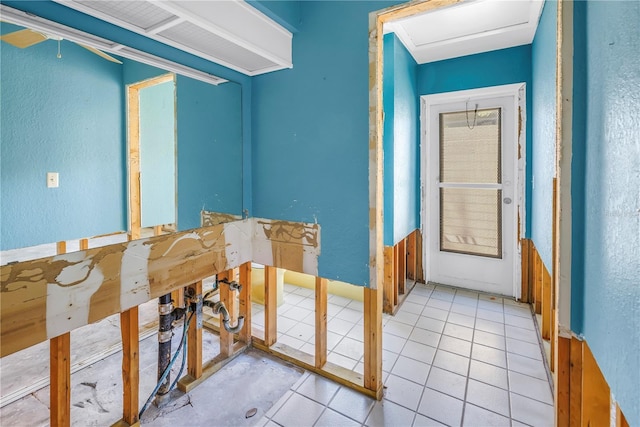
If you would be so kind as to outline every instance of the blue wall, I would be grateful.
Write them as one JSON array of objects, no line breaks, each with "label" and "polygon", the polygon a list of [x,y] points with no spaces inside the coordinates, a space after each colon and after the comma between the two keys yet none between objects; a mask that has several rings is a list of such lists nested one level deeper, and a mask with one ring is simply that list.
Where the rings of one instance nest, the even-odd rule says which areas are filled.
[{"label": "blue wall", "polygon": [[140,145],[140,185],[141,227],[149,227],[164,224],[172,224],[176,222],[176,134],[175,81],[169,81],[144,88],[139,91]]},{"label": "blue wall", "polygon": [[335,2],[312,1],[301,3],[301,25],[293,41],[293,69],[255,77],[253,83],[253,193],[254,216],[297,221],[319,222],[322,230],[322,251],[319,261],[319,275],[359,285],[367,285],[369,281],[369,261],[368,104],[368,12],[386,7],[392,3],[379,1]]},{"label": "blue wall", "polygon": [[[575,331],[582,332],[630,425],[640,425],[640,376],[637,367],[640,362],[640,115],[640,3],[636,1],[624,2],[590,2],[575,2],[576,49],[582,53],[575,58],[584,62],[574,62],[574,73],[584,75],[586,103],[574,100],[574,128],[583,127],[585,140],[573,140],[574,147],[583,146],[585,151],[585,170],[581,180],[584,184],[584,206],[573,204],[573,211],[583,212],[584,232],[584,282],[582,328]],[[572,294],[580,291],[581,282],[572,282]],[[575,249],[573,256],[581,256],[580,252]]]},{"label": "blue wall", "polygon": [[384,130],[384,244],[391,247],[404,238],[419,226],[419,187],[414,184],[420,181],[419,170],[419,161],[420,157],[418,135],[419,111],[419,96],[417,92],[417,63],[394,33],[390,33],[384,36],[384,81],[383,96],[385,117]]},{"label": "blue wall", "polygon": [[[124,99],[121,85],[122,77],[122,66],[105,60],[70,42],[61,42],[62,58],[56,59],[57,42],[49,40],[26,49],[19,49],[5,43],[1,47],[2,74],[0,120],[1,124],[1,246],[3,250],[107,233],[126,229],[125,176],[123,126]],[[46,188],[46,172],[59,172],[60,188]],[[2,33],[11,32],[19,28],[2,23]]]},{"label": "blue wall", "polygon": [[[242,170],[243,174],[242,187],[242,208],[246,210],[253,214],[251,150],[252,133],[251,122],[252,96],[252,78],[207,60],[147,38],[122,28],[91,17],[50,0],[21,1],[17,0],[3,0],[2,4],[66,25],[151,54],[199,70],[210,73],[240,84],[242,88],[241,92],[242,124]],[[194,219],[190,216],[186,224],[195,224]]]},{"label": "blue wall", "polygon": [[243,176],[242,122],[241,88],[239,84],[230,82],[215,86],[178,75],[177,84],[177,130],[178,152],[178,225],[179,229],[200,227],[200,213],[201,209],[238,215],[242,214],[243,187]]},{"label": "blue wall", "polygon": [[515,47],[420,65],[418,69],[418,91],[420,95],[424,95],[502,85],[525,82],[526,86],[526,98],[527,120],[526,137],[527,141],[526,188],[526,227],[525,236],[529,238],[531,231],[531,178],[532,137],[531,122],[532,106],[531,49],[530,45]]},{"label": "blue wall", "polygon": [[531,228],[531,237],[542,260],[550,272],[552,268],[552,233],[553,179],[555,175],[556,97],[556,39],[557,1],[546,1],[532,46],[532,63],[533,85],[532,95],[533,111],[533,133],[532,156],[529,161],[532,165],[532,178],[533,184],[531,202],[532,214],[530,218]]}]

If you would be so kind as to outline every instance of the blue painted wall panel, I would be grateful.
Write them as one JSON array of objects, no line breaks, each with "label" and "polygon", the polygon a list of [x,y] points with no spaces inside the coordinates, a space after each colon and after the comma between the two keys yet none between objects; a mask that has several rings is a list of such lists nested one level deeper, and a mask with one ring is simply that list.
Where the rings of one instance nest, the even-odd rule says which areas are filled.
[{"label": "blue painted wall panel", "polygon": [[531,202],[532,206],[531,225],[531,237],[542,260],[550,272],[552,268],[552,226],[553,180],[555,173],[556,98],[556,45],[557,1],[546,1],[532,46],[532,71],[533,87],[532,94],[533,112],[532,117],[533,121],[532,168],[532,178],[533,184]]},{"label": "blue painted wall panel", "polygon": [[206,210],[240,215],[242,211],[242,165],[241,86],[235,83],[226,83],[215,86],[178,75],[177,84],[177,133],[178,155],[178,228],[182,230],[200,226],[200,210]]},{"label": "blue painted wall panel", "polygon": [[419,226],[419,187],[414,184],[420,182],[419,167],[419,143],[418,139],[419,109],[419,96],[417,90],[417,63],[397,37],[394,37],[394,84],[395,88],[394,99],[393,160],[394,164],[393,171],[394,180],[393,205],[394,210],[393,223],[393,245],[404,238]]},{"label": "blue painted wall panel", "polygon": [[[61,41],[62,59],[56,59],[57,42],[50,40],[26,49],[19,49],[4,43],[1,48],[2,72],[0,120],[1,124],[1,246],[3,250],[107,233],[126,229],[125,200],[123,193],[125,178],[123,124],[122,66],[105,60],[70,42]],[[60,187],[51,189],[46,187],[46,172],[59,172]],[[14,31],[16,27],[2,24],[2,33]]]},{"label": "blue painted wall panel", "polygon": [[383,240],[385,246],[392,246],[395,244],[394,239],[394,121],[395,93],[395,41],[396,37],[393,33],[389,33],[384,36],[384,41],[383,50],[384,54],[383,77],[383,103],[384,117],[383,140],[383,159],[384,163],[383,168],[384,189],[383,193],[384,197],[383,217],[384,225],[384,236]]},{"label": "blue painted wall panel", "polygon": [[[574,127],[584,127],[585,142],[574,139],[574,146],[584,144],[585,154],[585,169],[583,177],[585,199],[584,206],[573,205],[573,209],[583,213],[584,228],[584,282],[582,330],[577,330],[583,333],[616,399],[619,403],[630,425],[640,425],[640,374],[637,369],[640,359],[640,113],[640,2],[608,2],[590,1],[586,3],[576,2],[575,24],[578,48],[583,50],[584,63],[574,63],[574,73],[584,73],[586,92],[586,106],[574,105]],[[572,282],[572,293],[580,292],[581,282]]]},{"label": "blue painted wall panel", "polygon": [[141,89],[139,93],[140,129],[140,185],[141,227],[149,227],[165,224],[173,224],[176,220],[176,144],[175,85],[174,81],[170,81]]},{"label": "blue painted wall panel", "polygon": [[322,228],[322,251],[319,262],[319,275],[359,285],[368,285],[369,277],[368,116],[368,12],[386,7],[393,3],[380,1],[334,2],[311,1],[301,3],[302,22],[293,42],[294,68],[253,78],[253,194],[254,216],[297,221],[318,222]]}]

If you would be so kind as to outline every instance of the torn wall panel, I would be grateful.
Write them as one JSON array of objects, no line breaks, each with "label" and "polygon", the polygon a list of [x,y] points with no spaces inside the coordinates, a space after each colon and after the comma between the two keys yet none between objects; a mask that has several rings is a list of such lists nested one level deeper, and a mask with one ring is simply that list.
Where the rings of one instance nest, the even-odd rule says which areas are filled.
[{"label": "torn wall panel", "polygon": [[144,239],[4,266],[0,267],[0,321],[1,357],[122,311],[177,288],[240,265],[251,260],[251,221],[245,220]]}]

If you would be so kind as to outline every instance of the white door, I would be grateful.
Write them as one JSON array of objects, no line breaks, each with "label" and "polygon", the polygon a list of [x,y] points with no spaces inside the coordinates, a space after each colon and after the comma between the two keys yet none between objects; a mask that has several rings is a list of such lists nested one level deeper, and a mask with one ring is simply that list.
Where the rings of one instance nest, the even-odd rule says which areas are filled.
[{"label": "white door", "polygon": [[516,262],[517,182],[517,165],[516,100],[515,95],[490,98],[482,95],[455,102],[427,100],[425,119],[427,143],[424,157],[426,197],[424,206],[427,256],[427,276],[430,281],[476,290],[512,296],[516,296]]}]

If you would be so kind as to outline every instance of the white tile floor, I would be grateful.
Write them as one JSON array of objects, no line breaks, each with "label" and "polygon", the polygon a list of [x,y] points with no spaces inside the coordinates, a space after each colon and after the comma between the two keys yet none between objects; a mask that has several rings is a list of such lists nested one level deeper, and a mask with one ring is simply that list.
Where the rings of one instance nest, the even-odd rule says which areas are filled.
[{"label": "white tile floor", "polygon": [[[338,384],[308,372],[257,422],[257,426],[441,426],[554,426],[552,393],[534,321],[528,305],[480,293],[440,286],[417,284],[395,316],[383,316],[383,375],[385,386],[384,399],[378,402]],[[363,326],[362,303],[330,294],[328,301],[328,360],[359,372],[363,369]],[[311,354],[314,354],[314,291],[286,284],[284,302],[278,309],[278,341]],[[263,324],[263,306],[253,304],[253,320],[258,326]]]}]

